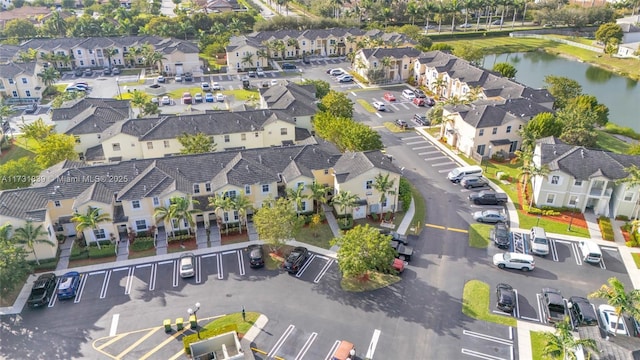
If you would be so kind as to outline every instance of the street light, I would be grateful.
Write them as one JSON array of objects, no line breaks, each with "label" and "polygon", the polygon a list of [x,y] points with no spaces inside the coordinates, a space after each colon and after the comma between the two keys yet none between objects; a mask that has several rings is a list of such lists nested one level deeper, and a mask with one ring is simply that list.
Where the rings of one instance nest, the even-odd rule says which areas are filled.
[{"label": "street light", "polygon": [[119,100],[122,100],[122,96],[120,90],[119,81],[119,77],[118,77],[114,80],[116,80],[118,91]]},{"label": "street light", "polygon": [[189,315],[193,315],[194,316],[195,324],[197,332],[198,339],[200,339],[200,335],[199,328],[197,322],[197,313],[200,308],[200,304],[198,301],[195,305],[195,309],[190,308],[189,307],[187,311]]},{"label": "street light", "polygon": [[577,208],[578,203],[578,199],[577,198],[574,204],[574,211],[572,211],[570,221],[568,228],[568,231],[571,231],[571,228],[573,220],[575,215],[575,211]]}]

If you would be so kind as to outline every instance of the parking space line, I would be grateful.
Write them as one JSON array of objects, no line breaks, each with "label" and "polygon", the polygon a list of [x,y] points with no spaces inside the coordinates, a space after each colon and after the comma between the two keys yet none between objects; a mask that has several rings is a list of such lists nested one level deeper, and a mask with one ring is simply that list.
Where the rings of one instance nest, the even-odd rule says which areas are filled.
[{"label": "parking space line", "polygon": [[335,351],[338,347],[342,341],[336,340],[328,353],[324,359],[325,360],[330,360]]},{"label": "parking space line", "polygon": [[464,331],[463,329],[463,334],[469,336],[493,342],[504,345],[513,345],[513,341],[504,339],[497,337],[485,334],[475,332],[471,331],[465,329]]},{"label": "parking space line", "polygon": [[221,280],[223,279],[223,272],[222,255],[220,254],[216,254],[216,258],[218,274],[218,279]]},{"label": "parking space line", "polygon": [[506,360],[506,359],[493,356],[468,349],[462,348],[461,351],[463,354],[483,359],[488,360]]},{"label": "parking space line", "polygon": [[201,255],[201,258],[203,258],[216,257],[216,256],[215,252],[214,254],[209,254]]},{"label": "parking space line", "polygon": [[117,328],[119,319],[119,314],[115,314],[112,316],[112,320],[109,333],[109,336],[115,336],[117,332]]},{"label": "parking space line", "polygon": [[106,272],[105,270],[102,270],[98,271],[90,272],[89,275],[95,275],[102,274]]},{"label": "parking space line", "polygon": [[544,324],[545,323],[546,323],[542,309],[541,302],[541,296],[538,292],[536,295],[538,310],[539,321]]},{"label": "parking space line", "polygon": [[[176,338],[177,338],[189,329],[191,327],[186,327],[181,330],[176,332],[170,336],[151,350],[139,358],[139,360],[144,360],[152,356],[156,352],[169,343],[174,342]],[[134,345],[138,345],[143,341],[139,341],[144,340],[151,335],[160,329],[160,327],[158,327],[141,339],[136,343]]]},{"label": "parking space line", "polygon": [[[56,293],[58,292],[54,291],[51,297],[48,302],[48,307],[52,307],[54,306],[57,299]],[[61,279],[59,276],[56,280],[56,283],[54,289],[56,289],[57,290],[61,281]]]},{"label": "parking space line", "polygon": [[169,261],[164,261],[157,263],[160,265],[169,264],[174,262],[174,260],[167,260]]},{"label": "parking space line", "polygon": [[319,259],[328,260],[326,261],[330,260],[330,258],[322,255],[316,254],[316,258],[321,258]]},{"label": "parking space line", "polygon": [[447,227],[446,230],[455,232],[464,233],[468,233],[468,230],[463,229],[451,228]]},{"label": "parking space line", "polygon": [[125,287],[125,295],[129,295],[131,291],[133,279],[134,271],[135,267],[130,267],[128,272],[127,279]]},{"label": "parking space line", "polygon": [[305,343],[300,351],[295,358],[295,360],[301,360],[315,340],[318,334],[314,331]]},{"label": "parking space line", "polygon": [[430,224],[425,224],[425,227],[437,228],[438,229],[445,230],[446,228],[446,227],[438,225]]},{"label": "parking space line", "polygon": [[276,342],[273,347],[269,352],[267,355],[268,358],[274,356],[276,352],[280,349],[286,340],[291,334],[295,328],[295,326],[291,324],[290,324],[283,334],[281,336]]},{"label": "parking space line", "polygon": [[196,270],[195,276],[195,280],[197,284],[201,283],[201,272],[202,274],[201,267],[201,258],[199,257],[195,257],[195,272]]},{"label": "parking space line", "polygon": [[579,251],[578,247],[576,243],[572,242],[571,244],[573,254],[574,252],[574,257],[578,266],[583,264],[581,259],[579,255]]},{"label": "parking space line", "polygon": [[319,283],[319,282],[324,275],[328,270],[328,269],[332,264],[334,260],[332,259],[328,261],[319,273],[314,280],[314,283]]},{"label": "parking space line", "polygon": [[424,155],[435,154],[439,153],[442,154],[442,152],[438,150],[433,150],[435,151],[430,151],[418,153],[418,155]]},{"label": "parking space line", "polygon": [[83,274],[82,276],[81,274],[81,280],[79,286],[78,291],[74,300],[74,303],[79,303],[81,299],[83,291],[87,281],[88,276],[87,274]]},{"label": "parking space line", "polygon": [[304,272],[310,265],[315,258],[315,256],[317,255],[313,254],[296,274],[295,276],[298,278],[300,278]]},{"label": "parking space line", "polygon": [[382,115],[378,112],[375,113],[376,115],[377,116],[380,118],[382,118]]},{"label": "parking space line", "polygon": [[531,321],[540,322],[540,319],[537,319],[524,316],[522,316],[519,318]]},{"label": "parking space line", "polygon": [[599,264],[601,268],[606,270],[606,266],[605,265],[604,260],[601,256],[601,259],[599,263]]},{"label": "parking space line", "polygon": [[[447,173],[451,171],[451,169],[454,169],[454,167],[446,169],[438,170],[438,173]],[[455,164],[450,164],[453,166],[455,166]]]},{"label": "parking space line", "polygon": [[106,298],[107,291],[108,287],[108,283],[112,272],[110,271],[111,270],[107,271],[103,281],[103,283],[100,295],[100,299],[102,299]]},{"label": "parking space line", "polygon": [[516,318],[519,318],[519,301],[517,289],[514,289],[515,297],[515,313],[514,313]]},{"label": "parking space line", "polygon": [[437,167],[441,166],[452,165],[451,162],[447,162],[443,163],[431,164],[432,167]]},{"label": "parking space line", "polygon": [[395,104],[387,102],[387,104],[395,110],[398,111],[399,109]]},{"label": "parking space line", "polygon": [[222,255],[226,255],[235,253],[237,251],[235,250],[231,251],[227,251],[222,253]]},{"label": "parking space line", "polygon": [[422,144],[429,143],[426,140],[423,140],[419,141],[407,142],[406,145],[411,145]]},{"label": "parking space line", "polygon": [[[447,156],[442,155],[438,155],[440,156],[437,156],[425,158],[422,160],[429,162],[427,161],[431,161],[438,160],[447,159]],[[452,164],[449,162],[445,162],[447,163],[441,163],[444,164]]]},{"label": "parking space line", "polygon": [[172,272],[173,277],[173,281],[172,286],[174,287],[178,287],[179,283],[179,261],[177,260],[175,261],[173,261],[173,274]]},{"label": "parking space line", "polygon": [[557,262],[559,261],[557,251],[556,245],[554,240],[552,238],[550,241],[551,254],[552,254],[553,261]]},{"label": "parking space line", "polygon": [[243,259],[243,255],[242,251],[237,251],[237,254],[239,266],[239,271],[241,276],[244,276],[245,274],[245,267]]},{"label": "parking space line", "polygon": [[377,346],[377,342],[378,342],[381,331],[379,329],[375,329],[370,343],[365,357],[367,359],[373,359],[374,353]]},{"label": "parking space line", "polygon": [[424,137],[422,136],[409,136],[411,137],[405,137],[400,139],[403,141],[415,139],[424,139]]},{"label": "parking space line", "polygon": [[152,291],[155,289],[155,283],[157,271],[157,265],[159,264],[155,263],[157,264],[152,264],[152,267],[150,277],[149,286],[149,290]]}]

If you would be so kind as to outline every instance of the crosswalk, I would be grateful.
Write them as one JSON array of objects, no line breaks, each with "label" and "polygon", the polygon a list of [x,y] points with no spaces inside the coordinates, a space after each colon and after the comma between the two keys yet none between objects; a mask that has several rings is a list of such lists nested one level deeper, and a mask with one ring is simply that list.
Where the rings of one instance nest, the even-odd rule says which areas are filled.
[{"label": "crosswalk", "polygon": [[390,108],[396,111],[398,111],[402,109],[407,110],[413,110],[420,109],[421,107],[408,100],[404,101],[404,99],[398,99],[397,101],[393,101],[391,102],[384,99],[372,98],[372,101],[378,101],[384,103],[387,108]]},{"label": "crosswalk", "polygon": [[[433,168],[434,172],[443,173],[447,173],[459,166],[452,158],[424,137],[416,135],[417,136],[410,136],[402,138],[403,143],[423,159],[426,165]],[[412,103],[408,103],[414,106],[418,107]],[[398,103],[402,105],[407,103]]]}]

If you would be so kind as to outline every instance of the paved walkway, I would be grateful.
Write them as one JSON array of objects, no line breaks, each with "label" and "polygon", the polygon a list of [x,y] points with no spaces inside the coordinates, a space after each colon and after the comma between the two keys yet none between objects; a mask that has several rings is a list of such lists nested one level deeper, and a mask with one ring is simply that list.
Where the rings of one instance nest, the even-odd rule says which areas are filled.
[{"label": "paved walkway", "polygon": [[584,211],[583,215],[587,223],[587,225],[590,235],[591,239],[596,240],[603,240],[602,234],[600,230],[598,222],[597,217],[592,211]]},{"label": "paved walkway", "polygon": [[63,270],[68,268],[69,261],[71,254],[72,248],[75,241],[75,237],[66,238],[65,242],[59,245],[60,253],[59,260],[55,270]]}]

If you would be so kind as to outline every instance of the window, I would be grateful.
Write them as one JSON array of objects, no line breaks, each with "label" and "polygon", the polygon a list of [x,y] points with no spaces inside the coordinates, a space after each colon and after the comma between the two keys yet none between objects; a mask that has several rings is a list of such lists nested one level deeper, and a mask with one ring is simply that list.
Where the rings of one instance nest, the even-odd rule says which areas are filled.
[{"label": "window", "polygon": [[239,220],[239,215],[238,211],[234,211],[233,214],[234,220],[237,221]]},{"label": "window", "polygon": [[56,200],[54,202],[54,206],[57,207],[61,207],[61,205],[60,201]]},{"label": "window", "polygon": [[205,183],[205,190],[206,192],[210,192],[212,191],[211,184],[212,183],[209,182]]},{"label": "window", "polygon": [[281,131],[281,135],[287,135],[287,128],[281,128],[280,131]]},{"label": "window", "polygon": [[225,192],[224,195],[225,198],[229,198],[233,199],[236,198],[237,194],[237,191],[233,190],[232,190]]},{"label": "window", "polygon": [[84,66],[84,61],[82,60],[80,60],[80,66]]},{"label": "window", "polygon": [[183,219],[183,227],[189,227],[188,221],[185,219]]},{"label": "window", "polygon": [[27,78],[23,78],[25,77],[21,78],[21,80],[23,84],[27,84],[28,83]]},{"label": "window", "polygon": [[170,141],[168,140],[164,140],[164,148],[170,148]]},{"label": "window", "polygon": [[329,169],[324,169],[324,175],[328,175],[329,173]]},{"label": "window", "polygon": [[625,192],[624,197],[624,201],[632,201],[633,199],[633,192]]},{"label": "window", "polygon": [[583,186],[582,185],[582,180],[575,180],[574,182],[574,186],[579,187]]},{"label": "window", "polygon": [[246,141],[246,134],[242,133],[244,134],[241,134],[241,139],[242,141]]},{"label": "window", "polygon": [[373,188],[373,180],[367,180],[365,184],[365,189],[369,190]]},{"label": "window", "polygon": [[403,64],[405,65],[403,66],[406,71],[407,68],[407,64]]},{"label": "window", "polygon": [[199,194],[200,192],[200,188],[199,184],[194,184],[193,187],[193,193],[195,194]]},{"label": "window", "polygon": [[153,142],[147,142],[147,148],[149,149],[153,149]]},{"label": "window", "polygon": [[171,219],[172,226],[174,229],[178,229],[179,227],[179,223],[177,219]]},{"label": "window", "polygon": [[259,137],[259,132],[255,132],[254,135],[256,138]]},{"label": "window", "polygon": [[552,176],[551,179],[551,184],[557,185],[558,183],[559,185],[559,180],[560,180],[559,176]]},{"label": "window", "polygon": [[492,134],[494,135],[497,134],[497,127],[494,127],[492,130]]},{"label": "window", "polygon": [[555,194],[548,194],[547,196],[546,203],[549,204],[553,204],[555,200]]},{"label": "window", "polygon": [[262,193],[269,193],[270,188],[269,185],[270,184],[263,184],[262,187]]},{"label": "window", "polygon": [[80,137],[76,135],[75,137],[74,135],[75,141],[76,144],[80,144],[81,142],[81,141]]},{"label": "window", "polygon": [[486,145],[478,145],[476,151],[478,154],[484,156],[485,150]]},{"label": "window", "polygon": [[135,222],[136,230],[139,231],[147,230],[147,227],[146,220],[136,220]]},{"label": "window", "polygon": [[104,229],[96,229],[98,230],[93,230],[95,236],[97,240],[103,240],[107,238],[106,235],[106,233]]},{"label": "window", "polygon": [[578,202],[578,196],[576,195],[571,195],[569,199],[569,205],[572,206],[576,206]]},{"label": "window", "polygon": [[12,96],[17,98],[18,96],[18,92],[15,90],[12,91]]},{"label": "window", "polygon": [[77,55],[82,55],[82,51],[78,49],[77,51]]},{"label": "window", "polygon": [[297,189],[301,187],[304,189],[305,183],[303,182],[298,182],[296,185],[296,189]]},{"label": "window", "polygon": [[160,206],[160,202],[158,197],[153,197],[153,205],[156,206]]},{"label": "window", "polygon": [[118,143],[113,143],[112,146],[113,147],[113,151],[120,151],[121,149],[120,144]]},{"label": "window", "polygon": [[299,209],[302,213],[303,212],[307,210],[306,201],[302,201],[301,204],[301,208]]},{"label": "window", "polygon": [[479,132],[479,136],[483,136],[484,134],[484,129],[480,129]]},{"label": "window", "polygon": [[132,203],[132,208],[135,209],[139,209],[141,208],[141,204],[139,200],[133,200]]},{"label": "window", "polygon": [[229,220],[228,212],[224,212],[223,214],[223,218],[225,223],[230,221]]},{"label": "window", "polygon": [[303,46],[306,46],[306,41],[303,40],[302,43]]},{"label": "window", "polygon": [[512,126],[507,126],[506,131],[506,133],[511,133]]},{"label": "window", "polygon": [[28,90],[26,90],[25,93],[27,97],[31,97],[31,92]]},{"label": "window", "polygon": [[230,135],[224,135],[224,141],[225,143],[229,143],[230,141]]},{"label": "window", "polygon": [[245,185],[244,189],[245,195],[247,195],[251,194],[251,185]]}]

